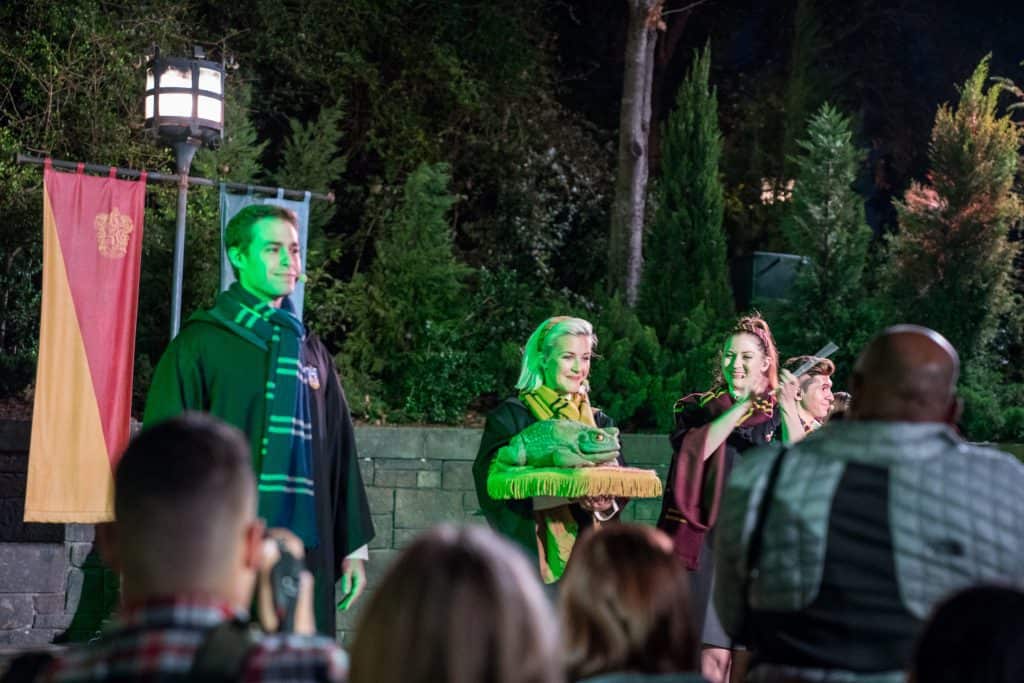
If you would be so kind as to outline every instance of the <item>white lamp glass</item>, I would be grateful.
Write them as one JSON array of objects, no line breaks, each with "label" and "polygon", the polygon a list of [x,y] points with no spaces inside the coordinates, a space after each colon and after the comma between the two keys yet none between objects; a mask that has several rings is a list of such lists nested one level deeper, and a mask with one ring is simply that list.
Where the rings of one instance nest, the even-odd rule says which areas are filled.
[{"label": "white lamp glass", "polygon": [[199,67],[199,75],[198,88],[203,91],[207,91],[218,94],[223,94],[222,74],[214,69]]},{"label": "white lamp glass", "polygon": [[219,124],[223,122],[222,102],[215,98],[199,95],[197,99],[198,105],[197,118],[211,121]]},{"label": "white lamp glass", "polygon": [[160,88],[192,88],[192,75],[191,70],[177,68],[169,65],[160,77]]},{"label": "white lamp glass", "polygon": [[147,95],[145,98],[145,118],[149,119],[153,118],[154,114],[154,95]]},{"label": "white lamp glass", "polygon": [[159,111],[160,117],[175,117],[188,118],[192,116],[192,95],[189,93],[160,93],[159,98]]}]

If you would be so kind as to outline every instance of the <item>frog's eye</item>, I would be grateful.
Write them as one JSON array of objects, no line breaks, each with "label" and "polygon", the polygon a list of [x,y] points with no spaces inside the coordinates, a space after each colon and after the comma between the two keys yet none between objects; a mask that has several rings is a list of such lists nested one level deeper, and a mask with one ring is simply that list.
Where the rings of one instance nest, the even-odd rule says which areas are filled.
[{"label": "frog's eye", "polygon": [[598,441],[602,441],[604,440],[604,436],[603,434],[599,434],[596,436],[596,440]]}]

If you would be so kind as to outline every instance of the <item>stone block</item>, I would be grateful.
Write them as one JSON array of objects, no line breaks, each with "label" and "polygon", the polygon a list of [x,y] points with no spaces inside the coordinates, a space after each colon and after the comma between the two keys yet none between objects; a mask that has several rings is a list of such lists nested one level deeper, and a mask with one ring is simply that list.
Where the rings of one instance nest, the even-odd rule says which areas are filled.
[{"label": "stone block", "polygon": [[456,460],[471,461],[475,459],[483,431],[479,429],[457,428],[431,428],[425,430],[425,457],[432,460]]},{"label": "stone block", "polygon": [[0,471],[0,498],[23,498],[26,490],[26,474],[19,472],[4,472]]},{"label": "stone block", "polygon": [[27,461],[27,453],[29,446],[31,431],[31,422],[28,420],[0,420],[0,450],[5,451],[25,451],[24,459]]},{"label": "stone block", "polygon": [[398,555],[398,551],[389,549],[381,549],[379,550],[371,550],[369,562],[367,564],[367,572],[368,586],[367,593],[360,597],[359,603],[364,603],[368,597],[369,589],[378,585],[384,574]]},{"label": "stone block", "polygon": [[[375,461],[374,485],[381,487],[402,488],[416,488],[420,487],[433,488],[439,488],[442,463],[418,458],[416,459],[380,459]],[[420,475],[424,472],[436,472],[436,477],[429,474]]]},{"label": "stone block", "polygon": [[51,643],[60,630],[53,629],[35,629],[28,628],[8,631],[0,631],[0,647],[6,646],[24,648],[42,646]]},{"label": "stone block", "polygon": [[0,472],[17,473],[25,473],[27,470],[27,455],[22,453],[0,453]]},{"label": "stone block", "polygon": [[425,531],[422,529],[395,529],[393,537],[393,547],[396,549],[402,549],[408,545],[419,535]]},{"label": "stone block", "polygon": [[623,434],[621,438],[622,442],[623,455],[627,463],[632,466],[643,467],[659,464],[667,466],[673,454],[667,436],[663,434]]},{"label": "stone block", "polygon": [[425,529],[441,522],[459,522],[466,518],[462,503],[462,497],[456,493],[437,490],[419,489],[401,489],[396,492],[395,517],[395,528]]},{"label": "stone block", "polygon": [[426,458],[406,459],[381,458],[374,461],[375,469],[375,473],[384,470],[405,471],[409,470],[422,471],[441,471],[444,463],[440,461],[432,461]]},{"label": "stone block", "polygon": [[375,515],[393,512],[394,507],[394,493],[393,489],[368,486],[366,492],[371,512]]},{"label": "stone block", "polygon": [[85,573],[80,569],[73,568],[68,572],[67,581],[67,587],[65,595],[65,602],[63,606],[64,611],[71,613],[75,613],[78,609],[82,598],[85,580]]},{"label": "stone block", "polygon": [[373,459],[388,458],[415,459],[424,457],[424,439],[423,430],[418,428],[377,427],[362,426],[355,428],[355,435],[359,456]]},{"label": "stone block", "polygon": [[92,543],[95,539],[95,525],[89,524],[67,524],[65,531],[65,540],[69,542],[85,542]]},{"label": "stone block", "polygon": [[50,594],[42,594],[34,596],[34,609],[37,614],[47,614],[62,613],[65,611],[66,595],[61,593],[54,593]]},{"label": "stone block", "polygon": [[375,531],[374,537],[369,544],[369,549],[389,549],[392,547],[393,529],[393,518],[391,512],[384,514],[372,514],[372,520]]},{"label": "stone block", "polygon": [[37,544],[11,543],[0,545],[0,593],[10,592],[50,593],[64,590],[67,567],[66,551],[63,544]]},{"label": "stone block", "polygon": [[447,461],[443,463],[443,482],[442,487],[447,490],[475,490],[475,485],[472,469],[472,463],[467,461]]},{"label": "stone block", "polygon": [[474,514],[482,514],[477,496],[475,491],[468,491],[463,493],[463,508],[467,513]]},{"label": "stone block", "polygon": [[33,626],[34,629],[56,629],[63,630],[69,627],[74,617],[74,613],[59,613],[57,614],[36,614]]},{"label": "stone block", "polygon": [[417,488],[437,489],[441,488],[442,480],[442,474],[440,471],[432,470],[421,470],[417,472]]},{"label": "stone block", "polygon": [[32,626],[34,616],[34,605],[33,596],[28,594],[1,594],[0,599],[0,630],[6,630],[27,628]]},{"label": "stone block", "polygon": [[77,542],[75,543],[68,543],[70,564],[75,567],[83,567],[93,548],[93,543]]},{"label": "stone block", "polygon": [[374,476],[374,466],[372,458],[361,458],[358,459],[361,477],[364,483],[372,483]]},{"label": "stone block", "polygon": [[373,484],[378,487],[399,488],[417,488],[417,470],[402,470],[382,469],[378,468],[375,472],[374,477]]},{"label": "stone block", "polygon": [[29,523],[23,522],[24,510],[24,498],[0,498],[0,543],[62,543],[64,536],[64,524]]}]

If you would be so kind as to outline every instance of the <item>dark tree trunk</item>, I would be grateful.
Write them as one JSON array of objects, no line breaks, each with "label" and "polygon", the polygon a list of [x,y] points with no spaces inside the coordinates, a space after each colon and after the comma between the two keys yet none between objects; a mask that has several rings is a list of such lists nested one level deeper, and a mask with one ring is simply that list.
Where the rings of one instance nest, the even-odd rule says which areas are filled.
[{"label": "dark tree trunk", "polygon": [[622,293],[628,306],[635,306],[643,264],[642,250],[649,157],[648,143],[651,114],[651,90],[657,34],[657,20],[651,20],[662,0],[627,0],[629,7],[629,21],[625,57],[625,68],[623,94],[621,103],[617,177],[612,215],[609,254],[609,268],[613,289]]}]

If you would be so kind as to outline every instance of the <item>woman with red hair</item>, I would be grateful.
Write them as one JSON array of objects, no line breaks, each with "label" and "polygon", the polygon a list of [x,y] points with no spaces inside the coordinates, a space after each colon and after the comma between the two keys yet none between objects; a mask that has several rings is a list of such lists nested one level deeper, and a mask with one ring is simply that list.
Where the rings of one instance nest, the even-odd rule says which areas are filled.
[{"label": "woman with red hair", "polygon": [[749,449],[780,438],[789,444],[803,437],[795,400],[800,387],[792,374],[779,368],[778,351],[767,322],[757,314],[740,318],[725,340],[714,386],[707,392],[684,396],[675,405],[676,427],[670,437],[675,455],[671,464],[658,526],[672,537],[675,552],[691,572],[694,613],[701,629],[703,642],[702,667],[705,677],[714,682],[728,680],[731,661],[729,654],[730,640],[721,625],[710,599],[713,589],[714,561],[713,555],[714,527],[724,486],[734,463]]}]

